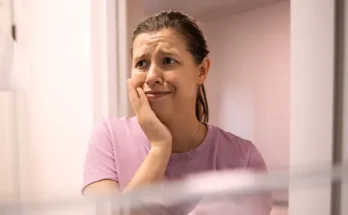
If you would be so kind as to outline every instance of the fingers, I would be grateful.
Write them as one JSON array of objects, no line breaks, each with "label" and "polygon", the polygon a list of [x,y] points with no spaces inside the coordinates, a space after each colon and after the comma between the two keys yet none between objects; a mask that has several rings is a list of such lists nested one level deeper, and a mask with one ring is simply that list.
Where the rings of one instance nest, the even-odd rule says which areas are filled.
[{"label": "fingers", "polygon": [[131,80],[128,80],[129,97],[133,107],[134,111],[138,114],[141,108],[149,104],[148,100],[144,92],[141,88],[138,87],[138,88],[135,87]]},{"label": "fingers", "polygon": [[138,88],[136,89],[140,99],[141,103],[145,105],[149,105],[149,103],[147,97],[145,93],[141,88]]},{"label": "fingers", "polygon": [[131,80],[129,78],[128,82],[129,98],[135,112],[137,113],[141,105],[140,102],[139,96]]}]

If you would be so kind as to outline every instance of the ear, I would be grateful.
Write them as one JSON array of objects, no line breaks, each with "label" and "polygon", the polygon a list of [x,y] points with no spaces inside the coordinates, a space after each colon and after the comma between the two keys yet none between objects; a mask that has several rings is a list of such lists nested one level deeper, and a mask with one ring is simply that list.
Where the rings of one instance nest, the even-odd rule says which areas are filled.
[{"label": "ear", "polygon": [[198,85],[200,85],[204,84],[205,81],[209,71],[210,67],[210,60],[207,56],[206,58],[204,58],[199,68],[199,72],[197,82]]}]

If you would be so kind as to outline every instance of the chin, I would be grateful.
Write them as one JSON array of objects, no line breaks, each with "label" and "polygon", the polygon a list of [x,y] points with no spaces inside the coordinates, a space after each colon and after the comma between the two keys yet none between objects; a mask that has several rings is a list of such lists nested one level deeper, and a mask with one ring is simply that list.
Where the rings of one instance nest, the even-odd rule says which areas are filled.
[{"label": "chin", "polygon": [[174,115],[174,114],[171,110],[171,108],[166,108],[162,106],[152,105],[152,108],[155,114],[159,120],[163,123],[165,123],[171,121],[171,120]]}]

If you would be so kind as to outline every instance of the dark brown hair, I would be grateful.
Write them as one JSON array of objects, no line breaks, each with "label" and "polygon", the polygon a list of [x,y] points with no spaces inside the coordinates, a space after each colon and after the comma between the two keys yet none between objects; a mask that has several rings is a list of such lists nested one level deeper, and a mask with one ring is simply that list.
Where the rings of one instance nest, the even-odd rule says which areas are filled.
[{"label": "dark brown hair", "polygon": [[[209,54],[209,50],[207,48],[207,43],[199,26],[197,25],[195,20],[184,14],[179,12],[169,11],[165,11],[156,15],[149,17],[140,23],[136,28],[134,32],[132,42],[139,34],[144,33],[156,32],[166,28],[174,30],[185,38],[187,49],[191,54],[195,60],[196,64],[201,64],[204,58]],[[196,100],[196,110],[195,110],[197,119],[202,122],[208,122],[209,118],[209,113],[207,99],[204,85],[200,85],[198,88]]]}]

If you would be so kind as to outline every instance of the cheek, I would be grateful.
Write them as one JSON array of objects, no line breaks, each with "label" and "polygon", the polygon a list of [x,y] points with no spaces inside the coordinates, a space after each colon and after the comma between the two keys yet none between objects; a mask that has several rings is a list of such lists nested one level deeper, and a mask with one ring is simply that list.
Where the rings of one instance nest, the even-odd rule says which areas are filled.
[{"label": "cheek", "polygon": [[136,87],[142,87],[145,81],[146,77],[146,73],[133,72],[132,75],[132,80]]},{"label": "cheek", "polygon": [[187,72],[183,73],[173,72],[174,73],[168,72],[164,77],[165,81],[171,85],[173,85],[176,89],[177,92],[180,96],[189,97],[196,92],[196,82],[195,78],[191,75],[187,74]]},{"label": "cheek", "polygon": [[175,80],[173,84],[175,85],[178,95],[178,96],[188,98],[194,97],[196,95],[196,91],[197,87],[195,82],[191,80],[186,78],[187,79]]}]

